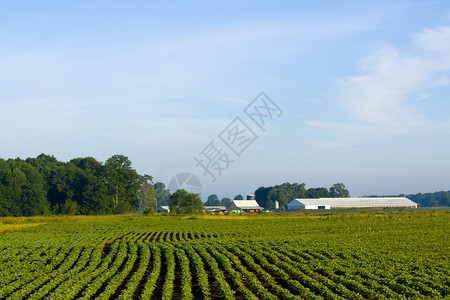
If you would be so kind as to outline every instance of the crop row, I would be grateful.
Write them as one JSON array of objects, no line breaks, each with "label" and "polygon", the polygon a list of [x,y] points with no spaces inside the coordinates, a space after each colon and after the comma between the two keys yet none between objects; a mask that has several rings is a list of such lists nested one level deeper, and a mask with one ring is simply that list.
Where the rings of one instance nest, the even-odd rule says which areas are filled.
[{"label": "crop row", "polygon": [[[244,220],[234,221],[170,220],[166,223],[153,221],[132,220],[122,223],[106,222],[94,222],[90,224],[49,224],[6,234],[0,236],[0,299],[208,299],[440,299],[450,299],[450,284],[448,273],[450,262],[445,219],[435,217],[428,219],[378,219],[312,220],[313,224],[300,220]],[[283,224],[290,232],[280,232],[273,229]],[[361,226],[356,230],[349,230],[351,223]],[[423,241],[416,238],[416,231],[423,234]],[[303,229],[311,228],[312,234]]]},{"label": "crop row", "polygon": [[[22,265],[23,269],[18,270],[17,266],[7,264],[14,273],[3,272],[0,290],[0,299],[148,299],[154,297],[165,299],[177,298],[192,299],[199,296],[204,299],[220,298],[227,299],[243,298],[248,299],[405,299],[444,298],[450,296],[448,281],[431,281],[429,276],[418,278],[406,272],[390,277],[390,269],[385,273],[370,272],[353,264],[348,265],[349,256],[323,252],[314,252],[293,246],[239,245],[167,243],[155,244],[119,240],[112,244],[109,252],[104,256],[103,249],[98,246],[90,248],[84,247],[45,249],[49,255],[35,254],[25,251],[16,257],[15,261],[29,262],[40,257],[46,258],[45,263],[41,262],[38,269],[32,264]],[[341,256],[346,258],[347,264],[340,264]]]}]

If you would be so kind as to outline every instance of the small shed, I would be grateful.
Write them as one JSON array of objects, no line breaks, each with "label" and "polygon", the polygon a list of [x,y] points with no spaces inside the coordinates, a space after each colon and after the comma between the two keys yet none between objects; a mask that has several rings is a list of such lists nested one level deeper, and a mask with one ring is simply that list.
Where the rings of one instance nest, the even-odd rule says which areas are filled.
[{"label": "small shed", "polygon": [[228,208],[227,210],[230,212],[238,212],[236,213],[245,212],[256,212],[264,210],[264,208],[260,206],[259,205],[256,201],[257,200],[233,200],[231,204]]}]

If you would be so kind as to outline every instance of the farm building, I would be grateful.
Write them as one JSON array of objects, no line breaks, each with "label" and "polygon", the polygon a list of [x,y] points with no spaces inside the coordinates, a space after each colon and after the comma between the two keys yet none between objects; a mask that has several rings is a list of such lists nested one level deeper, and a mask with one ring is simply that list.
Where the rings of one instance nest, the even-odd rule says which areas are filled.
[{"label": "farm building", "polygon": [[227,210],[225,206],[203,206],[205,207],[205,211],[208,212],[226,212]]},{"label": "farm building", "polygon": [[158,208],[157,206],[156,212],[170,212],[170,207],[168,206],[159,206]]},{"label": "farm building", "polygon": [[264,208],[258,205],[258,203],[254,200],[233,200],[231,204],[228,208],[227,210],[231,212],[238,212],[236,213],[245,212],[256,212],[264,210]]},{"label": "farm building", "polygon": [[417,203],[414,202],[404,197],[370,197],[366,198],[323,198],[295,199],[287,204],[287,210],[310,209],[337,209],[360,208],[417,208]]}]

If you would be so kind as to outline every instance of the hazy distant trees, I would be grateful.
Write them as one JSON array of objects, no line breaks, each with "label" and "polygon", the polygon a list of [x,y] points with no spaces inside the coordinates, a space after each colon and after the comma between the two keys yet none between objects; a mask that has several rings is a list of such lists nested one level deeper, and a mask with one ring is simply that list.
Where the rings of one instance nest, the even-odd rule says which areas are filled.
[{"label": "hazy distant trees", "polygon": [[161,182],[157,182],[154,184],[155,196],[157,202],[156,205],[159,206],[170,206],[170,198],[169,200],[170,194],[170,190],[166,188],[165,184]]},{"label": "hazy distant trees", "polygon": [[220,206],[221,204],[221,202],[216,194],[211,194],[213,195],[208,196],[208,198],[204,205],[207,206]]},{"label": "hazy distant trees", "polygon": [[138,212],[140,213],[155,212],[157,207],[156,203],[155,192],[152,184],[151,183],[151,178],[144,178],[144,182],[141,187],[142,188],[138,191],[139,195],[140,203]]},{"label": "hazy distant trees", "polygon": [[239,194],[235,196],[234,199],[235,200],[244,200],[244,197],[240,194]]},{"label": "hazy distant trees", "polygon": [[221,203],[220,205],[225,206],[227,208],[231,205],[232,201],[230,198],[226,197],[224,198],[222,198]]},{"label": "hazy distant trees", "polygon": [[[424,193],[412,194],[406,195],[407,198],[419,204],[419,206],[424,207],[449,207],[450,205],[450,191],[438,191],[440,192],[428,193]],[[405,196],[403,195],[397,195],[397,197],[401,196]]]}]

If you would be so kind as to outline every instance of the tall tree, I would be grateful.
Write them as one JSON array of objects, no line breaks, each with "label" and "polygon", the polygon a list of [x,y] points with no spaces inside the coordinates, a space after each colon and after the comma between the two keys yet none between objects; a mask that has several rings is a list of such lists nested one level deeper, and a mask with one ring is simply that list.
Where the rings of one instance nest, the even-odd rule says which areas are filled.
[{"label": "tall tree", "polygon": [[83,176],[80,180],[81,197],[77,200],[79,207],[79,213],[84,214],[109,214],[113,212],[112,204],[108,195],[105,178],[105,168],[103,164],[92,157],[87,157],[83,158],[76,158],[69,161],[83,171]]},{"label": "tall tree", "polygon": [[155,191],[152,184],[152,179],[150,176],[146,176],[139,192],[139,197],[140,201],[139,212],[142,213],[147,210],[155,211],[156,209],[156,204]]},{"label": "tall tree", "polygon": [[330,197],[335,198],[346,198],[350,197],[350,194],[346,187],[343,183],[337,183],[330,187],[329,191]]},{"label": "tall tree", "polygon": [[138,209],[139,203],[138,192],[143,182],[143,177],[138,174],[131,166],[131,162],[126,156],[120,155],[114,155],[105,162],[105,183],[112,203],[113,213],[122,213],[132,211]]},{"label": "tall tree", "polygon": [[234,199],[235,200],[244,200],[244,197],[240,194],[239,194],[235,196]]}]

